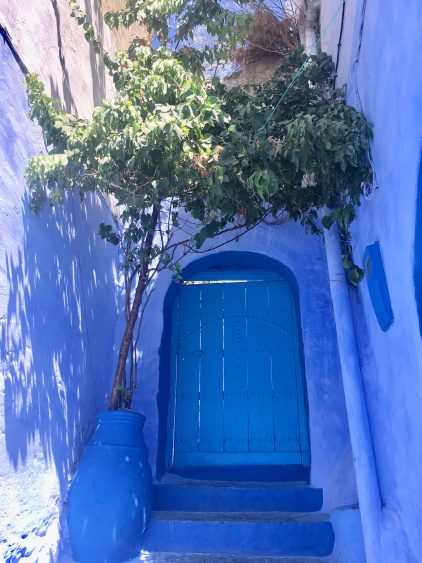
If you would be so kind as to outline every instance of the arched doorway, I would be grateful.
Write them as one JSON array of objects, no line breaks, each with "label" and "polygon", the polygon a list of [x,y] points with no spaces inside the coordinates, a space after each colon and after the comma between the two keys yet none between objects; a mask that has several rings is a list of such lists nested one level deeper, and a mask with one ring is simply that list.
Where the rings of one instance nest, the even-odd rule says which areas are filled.
[{"label": "arched doorway", "polygon": [[227,265],[206,268],[188,277],[177,287],[171,307],[168,410],[165,461],[166,470],[192,477],[216,478],[237,477],[253,480],[267,476],[275,478],[308,478],[310,461],[309,434],[297,309],[291,283],[283,273],[272,269],[241,264],[235,267]]}]

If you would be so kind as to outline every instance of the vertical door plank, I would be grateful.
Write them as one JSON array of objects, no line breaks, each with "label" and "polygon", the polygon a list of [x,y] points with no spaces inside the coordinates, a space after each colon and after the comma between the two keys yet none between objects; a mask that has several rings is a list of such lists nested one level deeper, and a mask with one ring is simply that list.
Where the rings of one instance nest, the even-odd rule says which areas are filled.
[{"label": "vertical door plank", "polygon": [[248,452],[248,406],[247,383],[246,336],[246,305],[245,300],[246,284],[241,283],[224,284],[224,451],[229,452]]},{"label": "vertical door plank", "polygon": [[172,307],[171,320],[170,363],[170,373],[169,404],[167,426],[167,454],[168,466],[170,467],[174,466],[175,446],[175,425],[176,405],[177,383],[178,376],[177,371],[178,358],[179,322],[179,296],[178,294]]},{"label": "vertical door plank", "polygon": [[269,320],[268,315],[268,295],[267,282],[251,282],[246,285],[247,335],[248,388],[249,398],[249,451],[261,452],[274,450],[274,428],[272,394],[271,368]]},{"label": "vertical door plank", "polygon": [[296,374],[295,347],[292,322],[292,297],[289,285],[285,282],[274,282],[269,285],[269,295],[271,334],[272,360],[272,374],[274,389],[274,414],[276,451],[283,452],[289,452],[300,451],[299,436],[298,401]]},{"label": "vertical door plank", "polygon": [[200,379],[200,432],[199,449],[204,452],[223,452],[223,446],[223,321],[223,284],[202,284],[201,335],[202,365]]},{"label": "vertical door plank", "polygon": [[177,451],[189,452],[198,450],[199,432],[199,380],[201,364],[200,339],[201,307],[201,286],[195,285],[186,285],[181,288],[180,294],[178,354],[177,371],[178,377],[176,403],[176,423],[175,454],[177,459]]}]

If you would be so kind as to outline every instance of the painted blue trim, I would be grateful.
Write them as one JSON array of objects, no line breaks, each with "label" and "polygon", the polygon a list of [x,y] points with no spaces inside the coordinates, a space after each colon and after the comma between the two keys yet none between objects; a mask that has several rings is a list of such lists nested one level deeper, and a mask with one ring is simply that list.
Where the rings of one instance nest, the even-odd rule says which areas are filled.
[{"label": "painted blue trim", "polygon": [[[299,299],[299,292],[296,279],[290,270],[278,261],[258,253],[246,252],[227,251],[206,256],[191,263],[184,268],[183,273],[184,279],[191,279],[201,272],[208,270],[242,270],[261,269],[272,270],[289,282],[295,304],[298,332],[297,336],[299,341],[299,359],[302,369],[302,380],[304,391],[304,402],[309,435],[309,413],[303,350],[303,342],[301,330]],[[166,471],[166,447],[168,423],[168,408],[170,393],[170,350],[173,303],[181,285],[173,282],[170,286],[165,297],[163,310],[164,320],[162,339],[160,347],[160,371],[159,392],[157,398],[159,417],[158,447],[157,456],[156,475],[159,480]],[[309,480],[309,473],[310,457],[309,464],[294,467],[300,468],[301,478]],[[293,474],[286,473],[286,480],[296,478]],[[276,480],[279,474],[275,472],[268,480]],[[241,471],[238,478],[241,479]]]},{"label": "painted blue trim", "polygon": [[419,331],[422,338],[422,151],[419,166],[417,200],[416,208],[415,239],[414,262],[414,278],[415,294],[419,323]]},{"label": "painted blue trim", "polygon": [[364,253],[363,262],[369,293],[375,314],[381,329],[385,332],[392,325],[394,318],[386,276],[382,258],[381,250],[379,242],[375,243],[367,247]]},{"label": "painted blue trim", "polygon": [[236,282],[247,281],[249,282],[254,281],[285,281],[284,278],[274,271],[255,268],[253,270],[249,269],[237,269],[225,268],[227,269],[210,270],[201,272],[190,278],[189,278],[188,282],[195,281],[211,282],[214,281]]}]

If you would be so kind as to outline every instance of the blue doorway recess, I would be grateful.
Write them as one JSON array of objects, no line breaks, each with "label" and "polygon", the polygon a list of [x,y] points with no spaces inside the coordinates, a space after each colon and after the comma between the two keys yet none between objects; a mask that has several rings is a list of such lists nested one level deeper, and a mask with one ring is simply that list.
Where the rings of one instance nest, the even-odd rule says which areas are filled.
[{"label": "blue doorway recess", "polygon": [[[277,475],[283,475],[283,468],[300,468],[309,470],[310,456],[307,409],[301,355],[300,335],[294,293],[287,277],[273,270],[247,267],[233,268],[208,268],[185,280],[176,290],[171,313],[170,362],[167,428],[166,469],[187,476],[211,476],[238,475],[243,471],[246,477],[252,480],[254,475],[278,469]],[[289,478],[301,477],[300,472],[294,471]]]}]

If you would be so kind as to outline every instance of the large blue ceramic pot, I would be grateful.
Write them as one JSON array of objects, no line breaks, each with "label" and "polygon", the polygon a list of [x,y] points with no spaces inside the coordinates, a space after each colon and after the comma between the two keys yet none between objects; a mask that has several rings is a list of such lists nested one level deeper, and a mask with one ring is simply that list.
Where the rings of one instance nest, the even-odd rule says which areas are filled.
[{"label": "large blue ceramic pot", "polygon": [[91,440],[84,452],[69,491],[69,508],[68,517],[70,538],[73,556],[78,563],[112,563],[126,561],[138,554],[141,547],[142,536],[148,526],[151,510],[152,483],[151,472],[148,455],[143,437],[144,415],[129,411],[111,411],[97,416],[97,427]]}]

